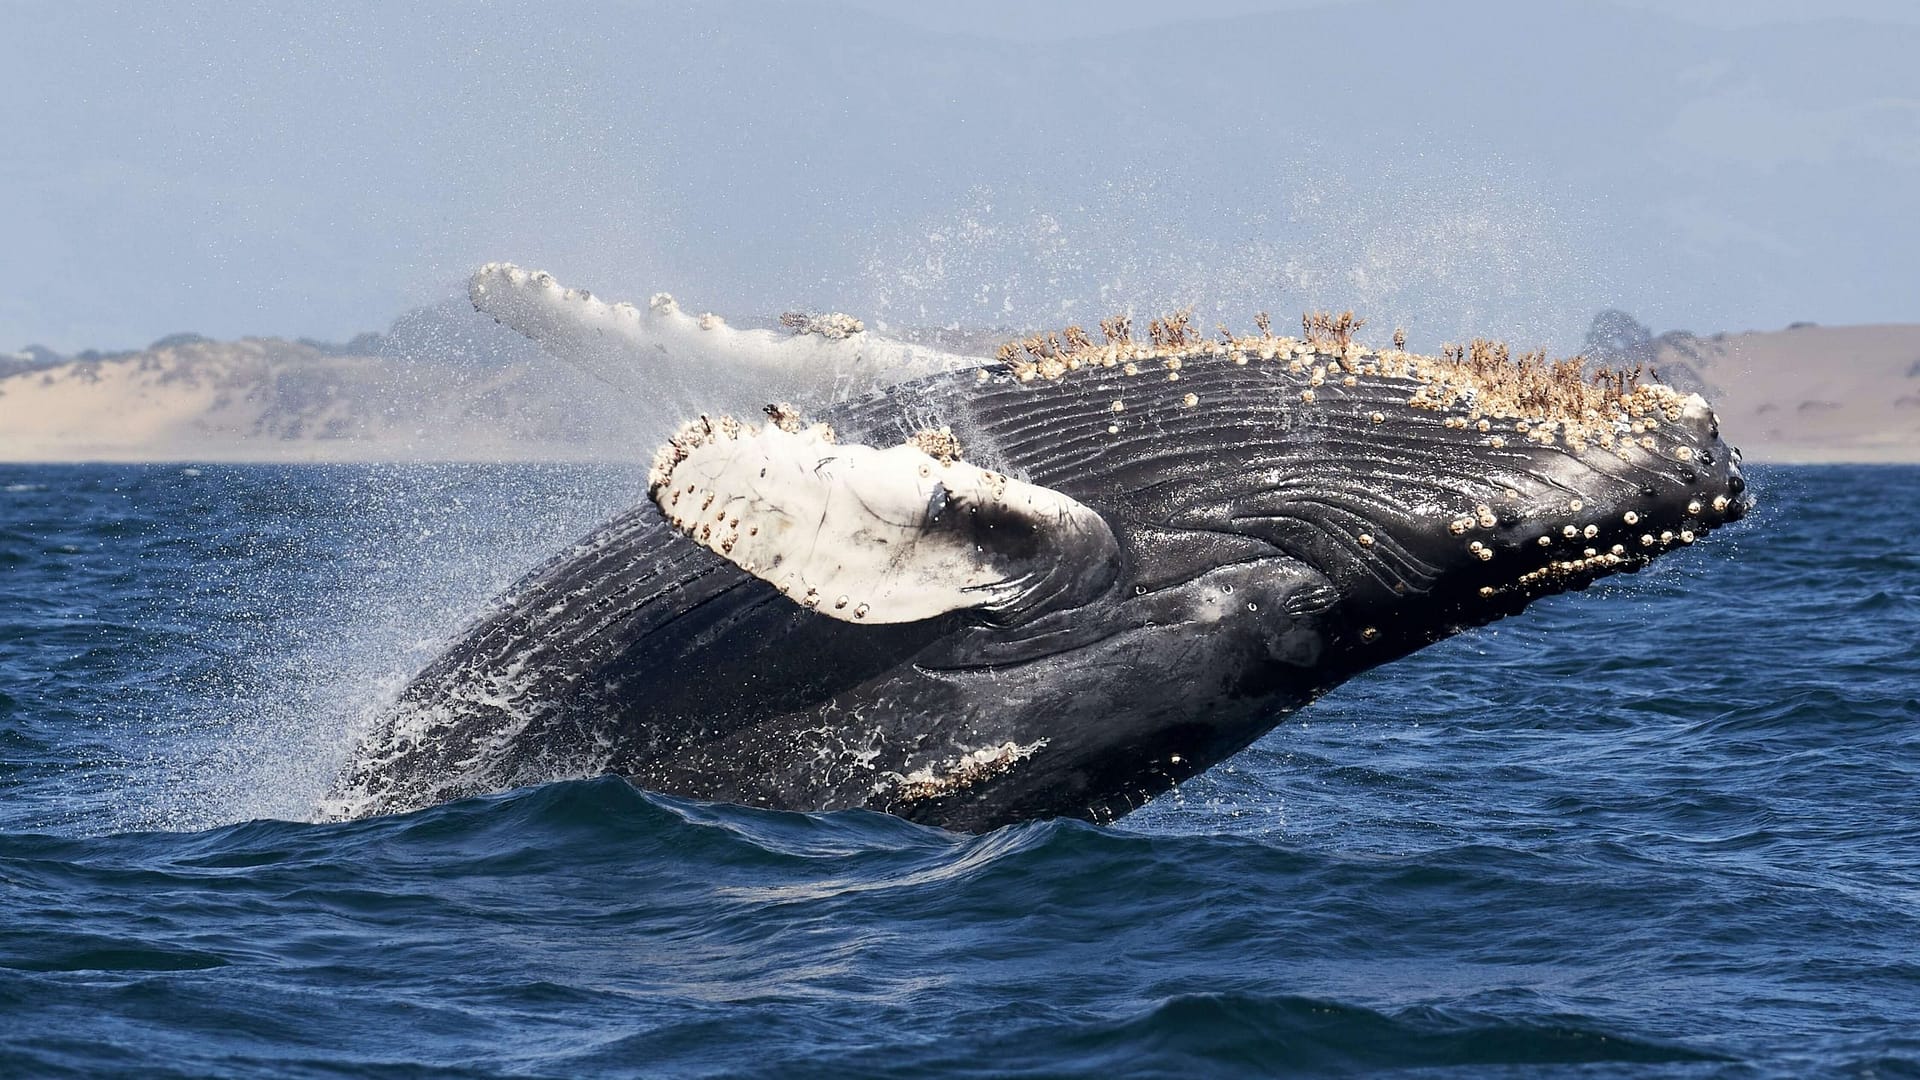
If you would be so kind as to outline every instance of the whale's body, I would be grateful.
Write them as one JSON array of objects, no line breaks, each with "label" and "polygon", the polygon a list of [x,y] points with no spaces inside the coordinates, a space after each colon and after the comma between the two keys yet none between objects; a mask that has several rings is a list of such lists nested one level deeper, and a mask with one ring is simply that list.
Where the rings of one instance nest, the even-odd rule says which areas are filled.
[{"label": "whale's body", "polygon": [[[1744,483],[1705,403],[1659,388],[1616,386],[1619,415],[1552,421],[1501,416],[1499,373],[1329,341],[1260,338],[1250,342],[1092,348],[1057,362],[993,364],[921,377],[827,412],[832,444],[751,428],[716,442],[719,463],[683,486],[701,457],[656,476],[653,496],[530,575],[405,690],[351,765],[333,804],[338,814],[382,813],[549,779],[616,773],[667,794],[784,809],[870,808],[968,831],[1046,815],[1109,821],[1244,748],[1292,711],[1355,674],[1608,573],[1632,569],[1745,512]],[[962,500],[951,462],[925,458],[905,513],[880,507],[871,493],[891,475],[865,464],[868,489],[846,486],[856,447],[894,447],[945,427],[975,473],[1038,495],[1012,509],[984,495]],[[794,480],[778,488],[755,448],[770,439],[796,456]],[[771,505],[814,482],[824,510]],[[742,472],[759,494],[732,491],[728,471]],[[957,581],[970,568],[987,573],[993,587]],[[1567,407],[1533,391],[1537,413]],[[801,594],[804,574],[835,584]]]}]

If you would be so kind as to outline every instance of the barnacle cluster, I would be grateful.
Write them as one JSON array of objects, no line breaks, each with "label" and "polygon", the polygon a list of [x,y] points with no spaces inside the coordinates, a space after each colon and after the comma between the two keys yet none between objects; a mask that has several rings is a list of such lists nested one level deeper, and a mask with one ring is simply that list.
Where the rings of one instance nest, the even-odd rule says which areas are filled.
[{"label": "barnacle cluster", "polygon": [[[1240,336],[1223,327],[1212,337],[1195,329],[1190,308],[1150,320],[1145,341],[1135,339],[1131,316],[1115,316],[1098,324],[1104,341],[1097,343],[1078,325],[1001,345],[996,357],[1020,380],[1057,379],[1086,368],[1118,369],[1131,377],[1157,363],[1168,381],[1179,381],[1182,362],[1197,357],[1223,357],[1236,364],[1279,362],[1306,379],[1299,400],[1314,403],[1317,389],[1332,381],[1351,388],[1362,379],[1400,380],[1409,384],[1408,407],[1449,413],[1445,426],[1482,433],[1488,446],[1500,447],[1513,437],[1548,446],[1560,440],[1576,454],[1594,446],[1623,453],[1632,440],[1651,449],[1650,433],[1662,422],[1679,422],[1685,396],[1657,381],[1643,368],[1594,367],[1582,356],[1550,361],[1544,350],[1513,355],[1507,343],[1485,339],[1443,347],[1439,356],[1407,352],[1404,331],[1394,333],[1394,347],[1376,350],[1354,340],[1365,321],[1352,313],[1309,312],[1301,317],[1301,337],[1275,336],[1266,313],[1256,315],[1257,336]],[[1368,419],[1378,424],[1386,418],[1375,412]]]},{"label": "barnacle cluster", "polygon": [[925,428],[918,431],[908,439],[907,444],[944,464],[951,464],[961,459],[963,455],[962,445],[949,426],[943,425],[937,428]]},{"label": "barnacle cluster", "polygon": [[864,323],[857,318],[843,313],[834,312],[817,315],[796,311],[787,311],[779,317],[779,323],[796,335],[815,335],[831,340],[843,340],[865,331]]},{"label": "barnacle cluster", "polygon": [[[697,448],[722,440],[737,440],[752,434],[754,429],[731,415],[713,416],[702,414],[696,418],[683,424],[656,452],[649,474],[649,491],[655,493],[671,483],[673,470]],[[764,410],[774,427],[789,433],[797,433],[809,427],[799,412],[787,403],[768,404]],[[823,422],[809,425],[823,442],[832,443],[837,438],[831,426]]]},{"label": "barnacle cluster", "polygon": [[1042,738],[1025,745],[1010,741],[968,752],[939,766],[926,766],[906,774],[892,773],[875,787],[876,793],[886,792],[901,800],[914,801],[936,798],[963,791],[1010,770],[1013,766],[1044,748],[1049,740]]}]

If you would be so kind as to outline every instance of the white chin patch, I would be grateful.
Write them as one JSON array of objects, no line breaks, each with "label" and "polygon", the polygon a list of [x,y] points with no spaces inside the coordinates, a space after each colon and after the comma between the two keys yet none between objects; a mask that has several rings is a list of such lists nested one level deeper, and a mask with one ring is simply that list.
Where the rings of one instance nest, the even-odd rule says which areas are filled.
[{"label": "white chin patch", "polygon": [[886,448],[837,444],[825,424],[803,428],[782,413],[778,423],[755,428],[730,418],[695,420],[662,449],[650,482],[651,495],[668,520],[690,537],[814,611],[852,623],[905,623],[968,608],[1004,613],[1077,598],[1108,583],[1116,546],[1103,518],[1070,497],[907,444]]}]

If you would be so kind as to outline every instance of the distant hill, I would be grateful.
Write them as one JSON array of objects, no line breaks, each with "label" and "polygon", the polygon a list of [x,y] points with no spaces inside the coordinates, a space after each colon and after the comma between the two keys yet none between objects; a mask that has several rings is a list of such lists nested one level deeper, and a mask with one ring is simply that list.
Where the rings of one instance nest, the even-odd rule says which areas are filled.
[{"label": "distant hill", "polygon": [[1591,358],[1608,364],[1649,366],[1666,384],[1706,394],[1713,402],[1728,438],[1750,460],[1789,462],[1920,462],[1920,324],[1826,327],[1796,322],[1784,330],[1719,333],[1704,337],[1680,329],[1657,336],[1625,312],[1610,309],[1595,317],[1582,351]]},{"label": "distant hill", "polygon": [[483,335],[494,327],[475,329],[429,312],[406,317],[388,335],[363,335],[346,346],[263,337],[221,343],[193,334],[170,335],[142,351],[61,357],[40,349],[0,357],[0,461],[252,460],[274,461],[599,459],[630,454],[635,431],[601,387],[506,334],[475,348],[459,334]]},{"label": "distant hill", "polygon": [[1727,437],[1751,460],[1790,462],[1920,462],[1920,323],[1831,327],[1802,324],[1785,330],[1718,334],[1704,338],[1681,332],[1660,337],[1654,365],[1663,377],[1690,376],[1708,385]]},{"label": "distant hill", "polygon": [[[363,334],[345,345],[258,337],[220,343],[192,334],[169,335],[143,351],[63,357],[41,349],[0,355],[0,461],[260,460],[645,460],[660,437],[658,403],[629,402],[457,304],[410,313],[383,334]],[[1729,440],[1754,461],[1920,461],[1920,324],[1795,328],[1706,336],[1679,330],[1656,336],[1623,312],[1606,312],[1595,320],[1587,354],[1608,362],[1649,364],[1669,383],[1710,394]],[[960,336],[984,354],[1005,333]],[[664,394],[664,409],[695,411],[703,402]]]}]

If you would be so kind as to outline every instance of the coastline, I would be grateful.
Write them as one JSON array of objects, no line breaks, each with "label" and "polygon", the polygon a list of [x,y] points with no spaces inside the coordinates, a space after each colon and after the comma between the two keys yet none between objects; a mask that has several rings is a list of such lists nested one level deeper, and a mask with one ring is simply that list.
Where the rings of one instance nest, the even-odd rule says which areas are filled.
[{"label": "coastline", "polygon": [[[631,401],[570,367],[527,349],[502,358],[361,355],[314,343],[247,337],[234,342],[165,339],[146,350],[116,355],[49,358],[0,374],[0,462],[19,464],[133,463],[314,464],[443,463],[642,463],[665,434],[644,419],[652,403]],[[1920,323],[1837,327],[1799,325],[1783,330],[1710,335],[1672,332],[1647,342],[1639,357],[1675,387],[1707,393],[1729,438],[1749,462],[1773,464],[1920,464]]]}]

